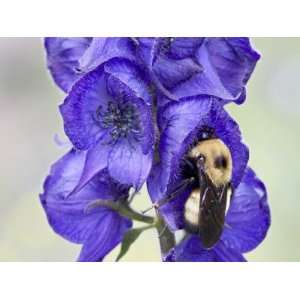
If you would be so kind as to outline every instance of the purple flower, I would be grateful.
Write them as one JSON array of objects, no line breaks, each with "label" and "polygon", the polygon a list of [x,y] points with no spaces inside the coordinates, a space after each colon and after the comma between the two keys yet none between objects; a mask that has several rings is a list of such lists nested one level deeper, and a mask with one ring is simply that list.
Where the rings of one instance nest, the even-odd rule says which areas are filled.
[{"label": "purple flower", "polygon": [[134,42],[129,38],[90,38],[85,37],[81,38],[45,38],[45,45],[47,56],[47,61],[48,67],[57,85],[66,92],[70,91],[73,84],[86,73],[108,60],[115,57],[121,57],[129,59],[134,59]]},{"label": "purple flower", "polygon": [[223,103],[231,101],[238,103],[242,103],[245,99],[245,86],[252,73],[257,62],[260,56],[251,46],[248,38],[140,38],[138,41],[137,52],[142,62],[146,65],[152,79],[161,93],[160,100],[164,102],[168,99],[178,99],[184,97],[199,95],[211,95],[220,98]]},{"label": "purple flower", "polygon": [[126,59],[113,59],[88,73],[76,82],[60,108],[64,121],[65,131],[76,149],[89,151],[81,178],[75,190],[80,190],[90,179],[103,169],[107,168],[110,176],[121,183],[133,186],[136,190],[140,188],[147,178],[151,168],[154,142],[151,112],[151,97],[148,91],[148,86],[143,75],[136,66]]},{"label": "purple flower", "polygon": [[41,202],[46,213],[49,223],[55,232],[71,242],[82,244],[83,245],[78,261],[100,261],[115,247],[120,243],[124,235],[132,226],[132,221],[121,216],[111,209],[94,205],[95,200],[120,201],[128,198],[128,187],[120,185],[110,178],[106,169],[101,172],[90,181],[81,191],[69,197],[70,193],[78,183],[86,158],[86,152],[82,151],[78,152],[71,150],[51,167],[50,175],[46,179],[44,185],[44,192],[40,196]]},{"label": "purple flower", "polygon": [[[160,162],[154,166],[148,181],[148,187],[149,193],[153,202],[157,202],[173,191],[183,180],[182,169],[182,160],[195,142],[200,140],[207,135],[213,133],[215,137],[221,139],[229,149],[231,153],[233,165],[232,176],[232,184],[234,188],[237,187],[243,176],[249,158],[248,148],[241,141],[241,135],[238,125],[229,115],[215,98],[206,96],[199,96],[186,99],[182,99],[178,102],[169,104],[162,113],[162,118],[163,122],[161,126],[162,129],[159,148]],[[186,190],[171,202],[163,206],[160,210],[171,229],[175,230],[183,227],[183,218],[184,204],[190,190]]]},{"label": "purple flower", "polygon": [[270,224],[270,213],[267,201],[267,193],[264,185],[250,168],[247,168],[242,180],[235,191],[233,196],[232,203],[226,216],[225,225],[221,238],[213,248],[208,250],[203,247],[198,236],[192,234],[187,236],[173,249],[170,252],[164,260],[169,261],[246,261],[242,254],[250,251],[257,247],[262,242],[266,235]]}]

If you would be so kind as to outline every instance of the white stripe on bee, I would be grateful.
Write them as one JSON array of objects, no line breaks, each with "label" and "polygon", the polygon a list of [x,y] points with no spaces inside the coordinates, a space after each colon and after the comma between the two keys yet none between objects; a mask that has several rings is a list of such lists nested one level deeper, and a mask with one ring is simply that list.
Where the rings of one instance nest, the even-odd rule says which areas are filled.
[{"label": "white stripe on bee", "polygon": [[186,220],[190,223],[194,225],[198,225],[199,219],[200,198],[200,190],[198,189],[194,190],[193,190],[190,195],[185,204],[185,210],[184,215]]}]

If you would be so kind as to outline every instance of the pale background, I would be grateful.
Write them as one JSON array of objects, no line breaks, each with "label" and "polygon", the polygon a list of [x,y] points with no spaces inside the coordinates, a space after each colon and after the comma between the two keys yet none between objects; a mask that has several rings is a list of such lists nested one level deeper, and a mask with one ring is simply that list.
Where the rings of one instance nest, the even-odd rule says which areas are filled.
[{"label": "pale background", "polygon": [[[54,141],[55,133],[64,139],[61,118],[58,111],[58,104],[63,101],[64,95],[54,84],[47,71],[42,40],[37,38],[0,38],[0,136],[1,140],[0,161],[0,261],[72,261],[76,259],[81,245],[74,245],[56,235],[49,226],[39,202],[38,195],[41,191],[44,178],[47,174],[51,163],[58,159],[67,149],[56,145]],[[262,56],[248,85],[248,97],[244,105],[240,106],[231,105],[227,107],[239,123],[245,140],[250,149],[250,164],[264,181],[268,189],[272,218],[271,228],[266,239],[257,249],[246,255],[250,261],[300,261],[300,210],[300,203],[297,196],[297,189],[300,185],[300,165],[298,151],[300,144],[299,138],[300,112],[300,38],[253,38],[253,43]],[[159,249],[155,231],[148,231],[141,236],[124,259],[132,261],[159,261]],[[139,209],[149,206],[145,193],[134,201]],[[110,255],[109,260],[114,260],[118,249]]]}]

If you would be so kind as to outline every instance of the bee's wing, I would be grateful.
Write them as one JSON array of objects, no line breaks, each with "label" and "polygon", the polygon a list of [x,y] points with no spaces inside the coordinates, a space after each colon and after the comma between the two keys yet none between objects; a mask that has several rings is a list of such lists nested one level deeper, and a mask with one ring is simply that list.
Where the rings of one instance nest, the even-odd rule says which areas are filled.
[{"label": "bee's wing", "polygon": [[199,232],[202,243],[205,248],[211,248],[219,239],[222,233],[224,225],[228,190],[228,185],[224,185],[219,192],[214,185],[208,177],[204,172],[200,170],[200,198],[199,221]]},{"label": "bee's wing", "polygon": [[226,215],[229,209],[231,202],[233,198],[233,188],[231,183],[230,182],[227,186],[227,190],[226,193],[227,191],[226,200],[226,204],[225,215]]}]

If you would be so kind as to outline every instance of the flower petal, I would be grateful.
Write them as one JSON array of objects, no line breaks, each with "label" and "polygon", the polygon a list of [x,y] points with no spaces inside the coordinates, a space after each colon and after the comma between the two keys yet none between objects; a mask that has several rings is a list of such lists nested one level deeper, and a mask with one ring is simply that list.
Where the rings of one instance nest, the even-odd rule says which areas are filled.
[{"label": "flower petal", "polygon": [[[149,88],[147,83],[149,83],[147,77],[131,62],[127,60],[123,59],[115,59],[105,64],[104,71],[116,80],[113,82],[117,81],[123,84],[123,86],[130,90],[132,94],[136,97],[141,99],[149,105],[153,103],[149,92]],[[110,89],[110,91],[114,97],[118,95],[117,93],[121,93],[115,87],[114,89]]]},{"label": "flower petal", "polygon": [[95,210],[86,211],[90,204],[99,199],[106,200],[115,200],[128,195],[128,190],[115,184],[110,178],[106,170],[102,172],[91,181],[79,192],[69,197],[69,195],[76,185],[81,175],[81,172],[85,162],[86,152],[78,152],[71,150],[51,167],[50,175],[46,179],[44,185],[44,192],[40,196],[41,202],[46,213],[49,223],[55,232],[67,239],[76,243],[84,243],[90,235],[90,232],[94,231],[95,227],[98,223],[100,218],[110,212],[106,209],[102,208]]},{"label": "flower petal", "polygon": [[111,145],[109,145],[106,139],[101,139],[95,146],[87,151],[86,158],[82,173],[80,179],[72,193],[76,193],[82,189],[90,180],[102,170],[106,168],[108,165],[108,159],[111,149]]},{"label": "flower petal", "polygon": [[91,42],[92,38],[87,38],[83,37],[81,38],[45,38],[45,46],[47,57],[47,64],[53,78],[56,83],[60,88],[66,92],[70,90],[74,82],[79,79],[83,75],[78,72],[79,66],[78,60],[83,54],[89,46]]},{"label": "flower petal", "polygon": [[227,248],[221,241],[212,249],[207,250],[202,247],[200,239],[195,235],[191,235],[179,243],[171,252],[165,259],[166,261],[199,262],[242,262],[246,261],[244,257],[237,251],[233,249]]},{"label": "flower petal", "polygon": [[178,97],[184,97],[202,94],[212,95],[227,100],[237,100],[243,91],[243,89],[251,75],[259,58],[260,58],[259,54],[252,49],[248,38],[206,38],[197,52],[196,57],[197,62],[203,67],[203,71],[189,80],[184,82],[173,90],[172,93]]},{"label": "flower petal", "polygon": [[79,68],[84,72],[90,71],[96,67],[112,58],[117,57],[128,58],[126,59],[134,60],[134,45],[133,41],[129,38],[93,38],[89,47],[81,57],[79,60]]},{"label": "flower petal", "polygon": [[171,93],[163,85],[163,84],[153,70],[153,66],[155,61],[158,57],[161,50],[161,46],[164,42],[165,38],[157,38],[149,37],[147,38],[139,38],[137,41],[137,56],[141,66],[145,65],[145,68],[152,82],[155,86],[157,88],[157,92],[161,92],[164,95],[170,99],[175,99]]},{"label": "flower petal", "polygon": [[171,43],[168,55],[173,58],[176,59],[181,59],[189,57],[192,58],[195,54],[196,50],[200,47],[204,39],[205,38],[197,37],[177,37],[173,39]]},{"label": "flower petal", "polygon": [[240,252],[247,252],[252,250],[260,244],[266,235],[270,225],[270,210],[267,201],[267,194],[265,186],[259,178],[255,174],[252,169],[248,168],[241,182],[235,191],[226,219],[227,226],[225,226],[224,231],[221,238],[226,246]]},{"label": "flower petal", "polygon": [[142,147],[138,144],[131,145],[125,140],[121,140],[114,145],[114,146],[109,157],[109,163],[108,168],[110,175],[118,181],[123,184],[133,185],[137,191],[139,190],[148,177],[151,168],[152,162],[152,158],[153,152],[151,151],[147,154],[143,154]]},{"label": "flower petal", "polygon": [[124,235],[132,226],[132,221],[125,218],[119,216],[117,213],[110,211],[111,212],[106,214],[102,217],[99,217],[98,222],[95,227],[93,231],[91,231],[89,236],[85,242],[83,246],[78,260],[84,262],[102,261],[105,256],[122,241]]},{"label": "flower petal", "polygon": [[144,62],[149,69],[152,69],[153,61],[155,60],[158,53],[161,40],[161,38],[149,37],[145,37],[143,38],[139,38],[138,41],[138,46],[137,51],[138,55],[143,62]]},{"label": "flower petal", "polygon": [[178,60],[171,59],[166,56],[159,56],[156,61],[153,67],[153,70],[156,76],[165,88],[170,89],[175,87],[182,82],[187,80],[196,74],[202,71],[201,65],[197,64],[194,60],[190,58],[186,58]]},{"label": "flower petal", "polygon": [[96,114],[99,107],[106,107],[109,100],[111,100],[111,96],[107,92],[105,79],[102,66],[88,73],[75,83],[71,91],[60,108],[60,110],[64,120],[64,127],[67,135],[75,147],[81,150],[86,150],[95,145],[102,136],[106,134],[106,130],[100,126],[96,119]]}]

